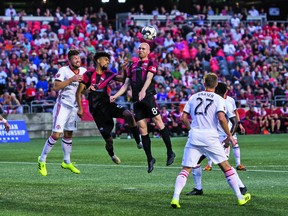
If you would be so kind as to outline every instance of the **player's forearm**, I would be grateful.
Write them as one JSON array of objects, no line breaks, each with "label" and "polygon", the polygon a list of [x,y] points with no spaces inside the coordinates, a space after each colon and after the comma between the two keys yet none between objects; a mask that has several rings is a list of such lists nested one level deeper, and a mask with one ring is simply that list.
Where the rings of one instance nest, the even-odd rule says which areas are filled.
[{"label": "player's forearm", "polygon": [[5,125],[7,122],[7,121],[4,117],[0,115],[0,122],[4,123]]},{"label": "player's forearm", "polygon": [[229,119],[231,121],[232,125],[231,129],[230,130],[231,134],[234,135],[238,127],[238,122],[236,117],[233,117]]},{"label": "player's forearm", "polygon": [[220,116],[219,121],[220,124],[227,136],[232,136],[232,135],[229,129],[227,121],[225,117],[224,115],[222,119]]},{"label": "player's forearm", "polygon": [[191,126],[190,127],[190,122],[188,118],[188,114],[184,113],[183,113],[181,117],[181,121],[185,126],[187,129],[188,130],[190,130]]},{"label": "player's forearm", "polygon": [[146,92],[147,89],[151,83],[154,75],[153,74],[149,72],[147,76],[146,80],[141,90],[142,91]]},{"label": "player's forearm", "polygon": [[122,95],[127,91],[128,87],[128,86],[126,83],[123,85],[122,86],[120,89],[120,90],[113,96],[117,98]]},{"label": "player's forearm", "polygon": [[61,82],[62,81],[55,81],[53,88],[53,90],[58,91],[65,88],[67,86],[73,82],[72,78],[70,78],[66,80]]}]

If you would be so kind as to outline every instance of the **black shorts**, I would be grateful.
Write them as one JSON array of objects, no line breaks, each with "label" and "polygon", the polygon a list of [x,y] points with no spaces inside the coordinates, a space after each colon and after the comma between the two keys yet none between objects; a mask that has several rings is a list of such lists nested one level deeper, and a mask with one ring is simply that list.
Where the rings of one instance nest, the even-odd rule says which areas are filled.
[{"label": "black shorts", "polygon": [[137,121],[147,118],[152,118],[160,114],[158,106],[153,95],[146,97],[140,102],[135,102],[133,106],[134,107],[135,119]]},{"label": "black shorts", "polygon": [[123,107],[122,106],[115,103],[104,103],[106,104],[102,104],[93,110],[93,117],[96,124],[103,138],[106,139],[111,137],[111,133],[114,127],[114,123],[113,118],[123,118],[123,112],[127,109]]}]

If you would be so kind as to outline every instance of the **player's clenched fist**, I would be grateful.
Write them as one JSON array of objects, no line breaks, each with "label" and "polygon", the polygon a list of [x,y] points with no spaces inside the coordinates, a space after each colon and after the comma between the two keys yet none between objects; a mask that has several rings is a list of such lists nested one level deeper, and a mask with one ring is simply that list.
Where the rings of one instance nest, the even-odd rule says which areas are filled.
[{"label": "player's clenched fist", "polygon": [[74,75],[72,78],[72,82],[81,82],[83,77],[82,75]]}]

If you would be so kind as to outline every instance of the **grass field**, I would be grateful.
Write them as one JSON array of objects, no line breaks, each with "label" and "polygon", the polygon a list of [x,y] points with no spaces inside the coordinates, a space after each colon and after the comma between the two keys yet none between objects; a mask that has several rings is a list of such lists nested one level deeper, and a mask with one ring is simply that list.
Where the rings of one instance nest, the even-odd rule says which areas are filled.
[{"label": "grass field", "polygon": [[[173,194],[175,179],[180,170],[183,150],[187,138],[172,138],[174,149],[177,156],[174,164],[170,167],[165,166],[166,157],[165,148],[161,139],[152,139],[152,148],[153,154],[157,161],[154,170],[151,174],[147,173],[146,159],[143,150],[138,150],[133,140],[121,139],[116,139],[114,143],[116,154],[122,159],[122,165],[113,164],[105,150],[103,140],[99,138],[74,138],[72,160],[77,162],[77,166],[81,171],[80,175],[74,174],[67,170],[61,169],[62,153],[60,142],[58,142],[48,157],[47,161],[48,177],[43,177],[38,173],[36,161],[42,150],[44,139],[33,139],[30,143],[0,144],[0,216],[40,216],[77,215],[81,216],[96,215],[123,215],[127,216],[158,215],[243,215],[247,216],[254,215],[268,216],[288,215],[288,156],[288,134],[282,135],[250,136],[238,136],[241,149],[242,163],[247,167],[248,171],[239,174],[252,196],[251,202],[244,206],[238,206],[236,198],[226,182],[222,172],[215,166],[212,172],[203,172],[203,182],[204,195],[193,197],[184,195],[194,186],[192,176],[188,181],[182,193],[180,203],[182,209],[171,209],[170,202]],[[234,159],[231,152],[230,163],[235,166]]]}]

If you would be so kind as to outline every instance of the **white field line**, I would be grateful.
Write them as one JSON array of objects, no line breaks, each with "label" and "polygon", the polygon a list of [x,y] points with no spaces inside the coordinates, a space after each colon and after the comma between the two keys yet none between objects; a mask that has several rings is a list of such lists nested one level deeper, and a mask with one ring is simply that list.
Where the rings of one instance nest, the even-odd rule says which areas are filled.
[{"label": "white field line", "polygon": [[[248,172],[258,172],[277,173],[288,173],[288,166],[278,165],[270,165],[266,166],[244,166],[248,168],[249,167],[254,169],[250,170],[248,169]],[[104,167],[113,167],[132,168],[145,168],[148,166],[127,165],[105,164],[78,164],[77,162],[77,166]],[[38,163],[34,162],[18,162],[4,161],[0,161],[0,164],[12,164],[31,165],[35,165]],[[159,166],[155,165],[155,168],[166,169],[181,169],[181,167],[169,166],[171,167],[163,166]],[[287,170],[274,170],[268,169],[270,170],[264,169],[266,170],[261,170],[261,168],[268,168],[266,167],[275,168],[279,168],[286,169],[287,167]],[[61,163],[47,163],[47,165],[58,165]],[[221,170],[217,168],[213,168],[213,171],[219,171]],[[254,168],[259,168],[257,169]],[[242,172],[244,171],[239,171]]]}]

